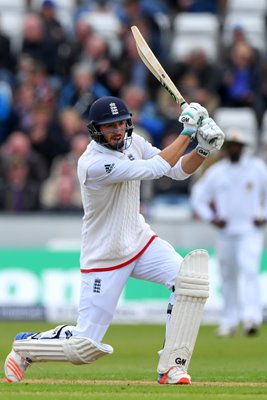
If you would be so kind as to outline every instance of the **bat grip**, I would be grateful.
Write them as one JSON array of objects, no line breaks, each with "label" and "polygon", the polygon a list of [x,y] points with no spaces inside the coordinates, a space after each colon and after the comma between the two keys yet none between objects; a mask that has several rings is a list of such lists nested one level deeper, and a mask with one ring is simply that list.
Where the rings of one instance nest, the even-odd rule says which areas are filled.
[{"label": "bat grip", "polygon": [[188,103],[184,101],[184,102],[181,103],[181,109],[184,110],[188,105]]}]

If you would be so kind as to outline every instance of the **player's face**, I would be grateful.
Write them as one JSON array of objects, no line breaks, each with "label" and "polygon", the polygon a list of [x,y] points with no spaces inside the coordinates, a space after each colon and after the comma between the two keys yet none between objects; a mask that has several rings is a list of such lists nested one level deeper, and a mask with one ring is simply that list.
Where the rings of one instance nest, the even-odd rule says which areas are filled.
[{"label": "player's face", "polygon": [[124,120],[120,121],[106,124],[100,126],[100,130],[104,137],[106,144],[107,142],[111,146],[116,150],[118,150],[122,148],[124,143],[124,139],[126,130],[126,121]]},{"label": "player's face", "polygon": [[243,145],[239,143],[231,142],[231,144],[230,142],[226,148],[228,155],[228,156],[232,163],[233,162],[238,162],[242,154],[243,150]]}]

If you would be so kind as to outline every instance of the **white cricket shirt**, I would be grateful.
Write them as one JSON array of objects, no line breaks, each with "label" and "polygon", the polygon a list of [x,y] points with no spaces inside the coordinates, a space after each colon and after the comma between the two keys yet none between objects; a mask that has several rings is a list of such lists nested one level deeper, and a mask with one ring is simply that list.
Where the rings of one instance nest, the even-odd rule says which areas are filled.
[{"label": "white cricket shirt", "polygon": [[181,167],[181,158],[173,168],[158,154],[160,150],[154,147],[143,138],[133,133],[131,146],[123,153],[106,148],[92,141],[78,161],[78,177],[80,182],[84,213],[82,230],[80,263],[82,272],[115,269],[127,265],[141,254],[156,236],[149,225],[145,222],[144,218],[140,213],[140,181],[160,178],[164,174],[178,180],[186,179],[189,175],[184,172]]},{"label": "white cricket shirt", "polygon": [[267,218],[267,168],[264,162],[260,158],[243,156],[238,163],[232,163],[227,159],[222,160],[209,167],[205,173],[193,187],[191,198],[193,208],[202,219],[210,222],[215,216],[226,221],[226,227],[221,231],[231,234],[241,234],[256,229],[253,220],[256,218]]}]

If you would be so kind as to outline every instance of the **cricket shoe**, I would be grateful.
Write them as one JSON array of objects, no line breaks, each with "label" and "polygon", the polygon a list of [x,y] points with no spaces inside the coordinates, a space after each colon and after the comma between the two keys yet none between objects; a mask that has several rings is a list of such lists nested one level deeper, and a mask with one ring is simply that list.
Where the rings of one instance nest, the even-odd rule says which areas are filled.
[{"label": "cricket shoe", "polygon": [[191,379],[190,375],[183,371],[177,367],[171,367],[166,373],[162,374],[159,375],[158,379],[158,383],[161,384],[191,384]]},{"label": "cricket shoe", "polygon": [[249,322],[244,323],[244,334],[247,336],[254,336],[258,334],[259,332],[259,326],[256,324],[252,322],[248,321]]},{"label": "cricket shoe", "polygon": [[12,350],[7,357],[5,362],[4,369],[5,375],[8,382],[20,382],[23,377],[24,373],[26,370],[31,364],[32,363],[30,359],[26,358],[26,359],[21,356],[13,350]]},{"label": "cricket shoe", "polygon": [[[23,377],[24,373],[29,366],[31,365],[32,361],[28,358],[24,358],[19,354],[13,350],[8,354],[8,355],[5,362],[4,369],[5,375],[8,382],[20,382]],[[16,335],[15,340],[19,340],[26,339],[35,334],[31,332],[23,332]]]}]

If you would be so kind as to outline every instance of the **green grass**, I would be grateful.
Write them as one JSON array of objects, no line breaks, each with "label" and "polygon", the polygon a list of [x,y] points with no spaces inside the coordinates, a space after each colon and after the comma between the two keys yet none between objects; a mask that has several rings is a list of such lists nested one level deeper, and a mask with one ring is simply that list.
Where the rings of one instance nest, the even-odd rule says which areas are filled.
[{"label": "green grass", "polygon": [[[157,352],[161,346],[164,333],[164,326],[158,325],[112,325],[103,341],[114,346],[114,353],[110,356],[105,356],[92,365],[76,366],[66,363],[44,363],[34,364],[27,372],[23,381],[19,384],[10,384],[4,381],[4,373],[0,373],[0,400],[61,400],[103,399],[107,400],[158,399],[188,399],[192,400],[203,399],[251,400],[267,399],[267,326],[264,325],[259,336],[252,338],[244,337],[241,331],[233,338],[218,339],[214,334],[214,327],[208,326],[201,327],[190,366],[190,372],[193,382],[191,386],[177,386],[159,385],[155,383],[157,375],[156,370],[158,359]],[[10,348],[12,339],[18,331],[37,331],[49,329],[54,325],[41,323],[0,322],[0,361],[2,365]]]}]

